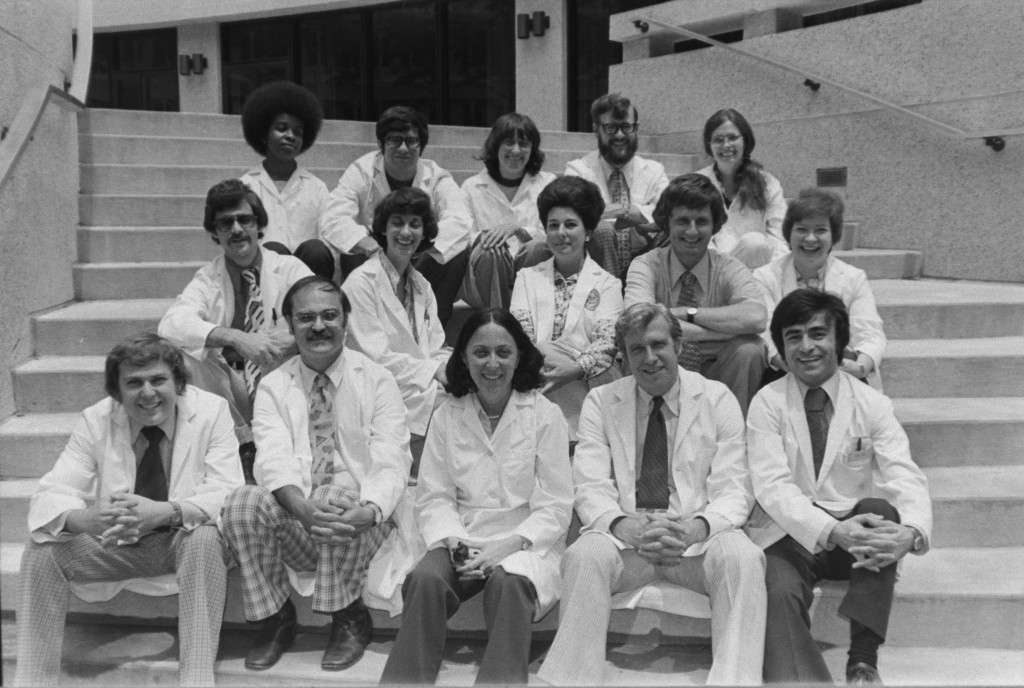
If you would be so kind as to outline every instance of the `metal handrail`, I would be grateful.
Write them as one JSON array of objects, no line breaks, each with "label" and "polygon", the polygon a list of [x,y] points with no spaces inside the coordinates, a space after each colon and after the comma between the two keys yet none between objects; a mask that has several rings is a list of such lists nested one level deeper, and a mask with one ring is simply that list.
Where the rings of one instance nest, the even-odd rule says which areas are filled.
[{"label": "metal handrail", "polygon": [[739,54],[770,65],[784,71],[804,78],[804,84],[816,91],[825,84],[905,116],[915,119],[960,139],[983,139],[985,144],[1000,152],[1005,146],[1004,136],[1024,134],[1024,128],[985,132],[968,132],[946,123],[931,118],[884,99],[840,83],[832,79],[732,45],[724,43],[703,34],[647,17],[633,20],[633,24],[644,34],[653,26]]},{"label": "metal handrail", "polygon": [[92,56],[92,0],[79,0],[78,25],[79,34],[69,93],[51,84],[40,84],[29,90],[13,121],[0,142],[0,190],[4,187],[29,144],[47,106],[51,102],[67,110],[74,112],[84,110]]}]

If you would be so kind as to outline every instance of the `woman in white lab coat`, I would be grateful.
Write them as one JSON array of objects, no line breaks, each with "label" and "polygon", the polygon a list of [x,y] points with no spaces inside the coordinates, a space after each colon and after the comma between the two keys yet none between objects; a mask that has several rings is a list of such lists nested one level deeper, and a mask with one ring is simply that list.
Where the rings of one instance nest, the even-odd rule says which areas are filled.
[{"label": "woman in white lab coat", "polygon": [[560,407],[569,426],[570,439],[575,440],[579,414],[584,399],[591,388],[614,380],[618,372],[612,366],[616,353],[614,324],[623,309],[622,284],[587,255],[586,246],[603,213],[604,203],[596,185],[580,177],[565,176],[549,184],[538,197],[538,210],[553,257],[534,267],[520,271],[513,293],[511,311],[545,356],[544,379],[546,396]]},{"label": "woman in white lab coat", "polygon": [[402,624],[381,678],[381,684],[432,684],[438,674],[446,642],[447,621],[465,600],[483,591],[488,641],[475,683],[527,684],[532,621],[541,617],[556,603],[560,586],[559,568],[573,501],[566,424],[557,408],[537,391],[543,359],[514,318],[504,310],[476,311],[465,323],[447,367],[449,399],[436,411],[427,437],[417,489],[416,518],[428,552],[404,583]]}]

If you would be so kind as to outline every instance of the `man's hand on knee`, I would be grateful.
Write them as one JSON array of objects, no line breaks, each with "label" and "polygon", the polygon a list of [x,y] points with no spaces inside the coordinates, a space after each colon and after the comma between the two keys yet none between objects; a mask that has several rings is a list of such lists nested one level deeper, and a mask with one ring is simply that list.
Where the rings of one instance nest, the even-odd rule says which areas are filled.
[{"label": "man's hand on knee", "polygon": [[856,568],[864,568],[876,572],[885,567],[899,561],[904,556],[913,549],[915,534],[914,529],[883,519],[871,528],[871,538],[860,545],[851,547],[849,551],[857,560],[851,567]]}]

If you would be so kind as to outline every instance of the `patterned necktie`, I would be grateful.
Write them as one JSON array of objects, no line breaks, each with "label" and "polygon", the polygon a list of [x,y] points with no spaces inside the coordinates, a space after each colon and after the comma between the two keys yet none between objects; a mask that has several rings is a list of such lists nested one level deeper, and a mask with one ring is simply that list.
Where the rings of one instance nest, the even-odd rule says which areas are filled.
[{"label": "patterned necktie", "polygon": [[[608,183],[609,195],[613,203],[624,205],[630,205],[630,195],[623,171],[615,168],[610,175]],[[631,260],[631,233],[629,229],[615,231],[615,251],[620,271],[624,272]]]},{"label": "patterned necktie", "polygon": [[[678,359],[679,364],[689,371],[700,372],[702,358],[699,344],[695,342],[683,341]],[[681,307],[698,307],[696,296],[697,277],[690,271],[686,270],[681,279],[682,284],[676,306]]]},{"label": "patterned necktie", "polygon": [[312,488],[331,483],[334,470],[334,457],[337,452],[336,435],[336,425],[333,406],[334,387],[326,374],[320,372],[315,379],[309,403],[309,437],[312,455]]},{"label": "patterned necktie", "polygon": [[160,453],[159,445],[166,433],[158,426],[143,427],[141,432],[148,441],[148,445],[144,452],[137,469],[134,493],[155,501],[168,501],[168,483]]},{"label": "patterned necktie", "polygon": [[805,410],[811,442],[815,476],[817,480],[822,465],[826,446],[829,427],[829,422],[825,410],[825,406],[828,399],[827,393],[819,387],[808,390],[805,396],[804,403]]},{"label": "patterned necktie", "polygon": [[410,329],[415,342],[419,344],[419,333],[416,325],[415,312],[415,305],[411,278],[408,271],[400,277],[396,287],[396,293],[406,312],[410,325]]},{"label": "patterned necktie", "polygon": [[[255,268],[244,269],[242,275],[247,285],[249,298],[247,303],[244,324],[244,331],[249,332],[259,332],[263,330],[265,317],[261,291],[259,285],[259,274]],[[246,358],[244,365],[244,376],[250,404],[254,403],[255,392],[261,376],[261,370],[258,364]]]},{"label": "patterned necktie", "polygon": [[668,453],[666,427],[664,417],[661,411],[663,404],[663,397],[653,397],[653,407],[649,416],[643,449],[640,478],[636,490],[636,504],[638,509],[667,509],[669,502],[668,475]]}]

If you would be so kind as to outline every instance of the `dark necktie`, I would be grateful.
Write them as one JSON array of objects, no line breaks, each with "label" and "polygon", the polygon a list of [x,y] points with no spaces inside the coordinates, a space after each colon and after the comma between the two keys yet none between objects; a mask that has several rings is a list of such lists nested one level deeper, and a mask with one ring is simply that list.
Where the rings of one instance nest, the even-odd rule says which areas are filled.
[{"label": "dark necktie", "polygon": [[[248,287],[248,298],[243,329],[247,332],[262,332],[265,318],[261,291],[259,285],[259,276],[257,270],[253,268],[243,270],[242,275]],[[261,370],[258,364],[246,358],[244,365],[244,376],[250,404],[254,402],[255,392],[261,376]]]},{"label": "dark necktie", "polygon": [[663,397],[653,397],[653,407],[649,416],[643,450],[640,478],[637,485],[636,498],[637,509],[667,509],[669,503],[668,472],[668,453],[666,427],[664,417],[661,411],[663,404]]},{"label": "dark necktie", "polygon": [[[699,344],[695,342],[683,341],[681,345],[680,353],[678,357],[679,364],[687,370],[700,373],[702,358]],[[691,271],[686,270],[681,278],[682,284],[677,302],[677,307],[698,307],[696,295],[697,278]]]},{"label": "dark necktie", "polygon": [[805,396],[804,405],[811,442],[815,477],[817,479],[822,465],[826,446],[829,427],[829,422],[825,410],[825,405],[828,400],[827,393],[819,387],[808,390]]},{"label": "dark necktie", "polygon": [[157,426],[142,427],[141,433],[146,437],[148,444],[137,469],[134,493],[155,501],[168,501],[168,483],[160,453],[159,445],[165,434],[161,428]]}]

